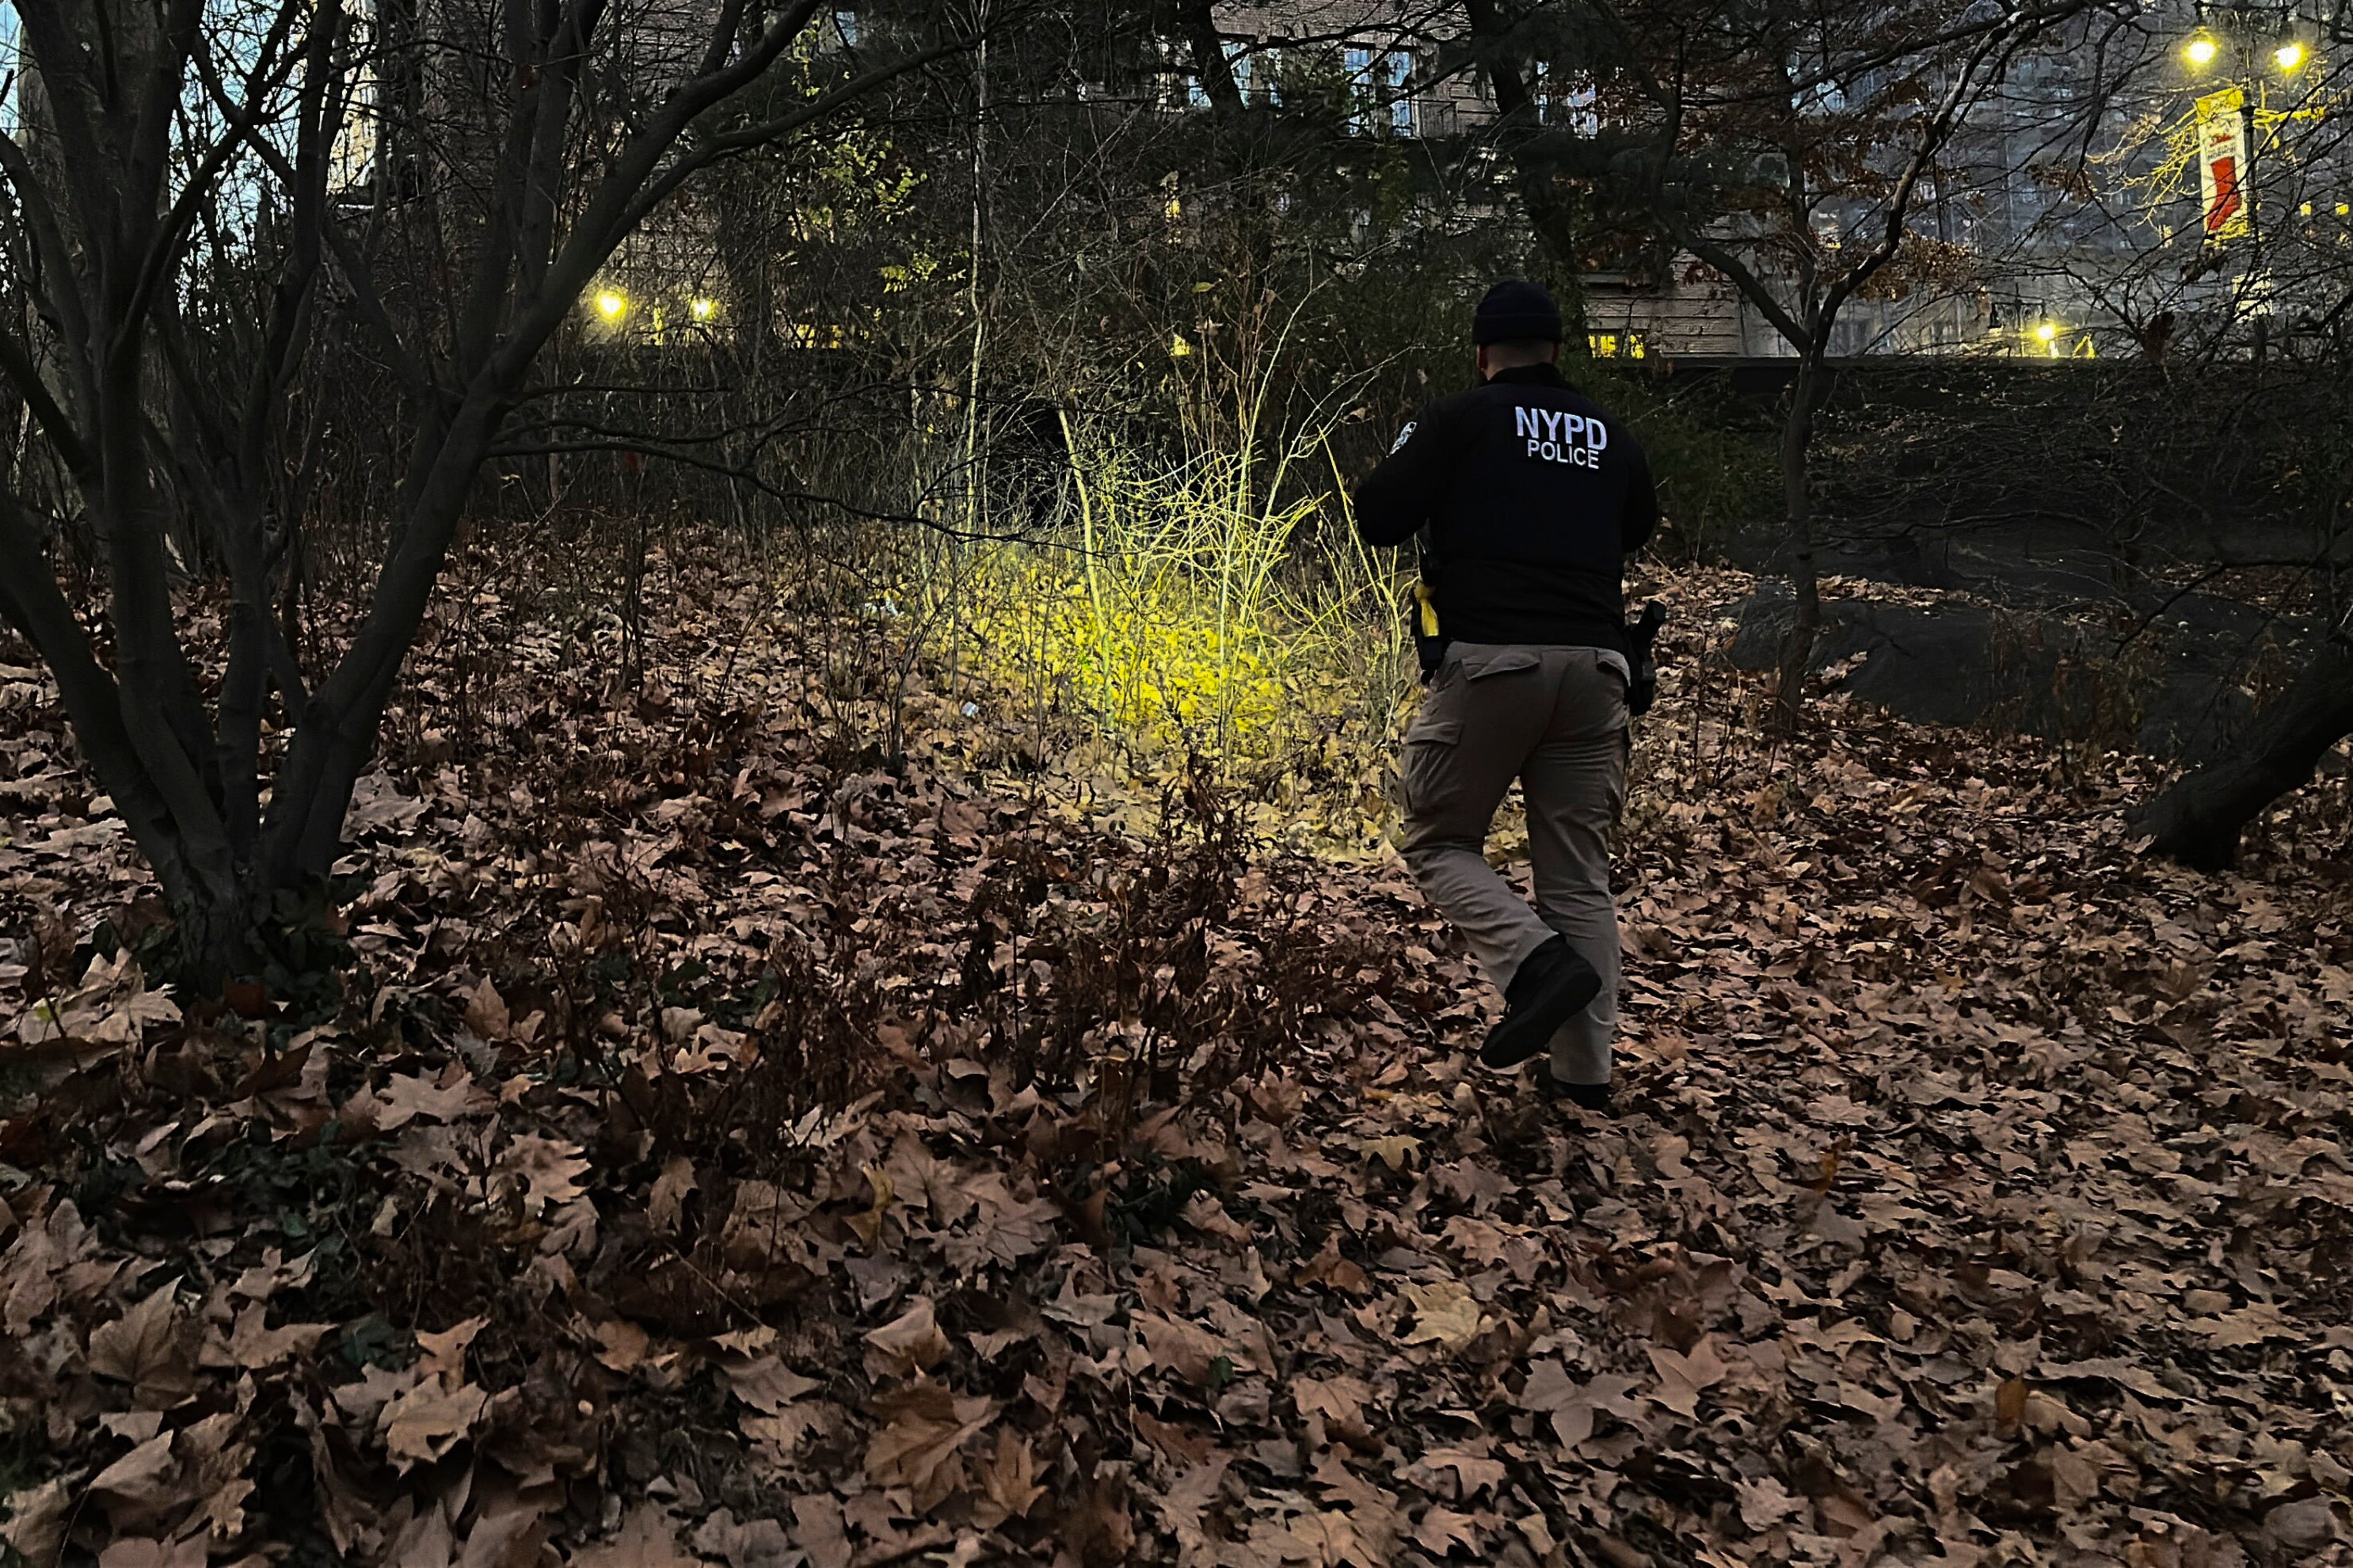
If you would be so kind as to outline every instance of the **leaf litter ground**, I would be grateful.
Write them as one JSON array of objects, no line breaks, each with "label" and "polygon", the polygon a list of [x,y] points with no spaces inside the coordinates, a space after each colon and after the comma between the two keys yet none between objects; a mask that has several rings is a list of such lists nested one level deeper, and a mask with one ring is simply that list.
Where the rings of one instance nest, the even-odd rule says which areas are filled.
[{"label": "leaf litter ground", "polygon": [[856,743],[893,705],[886,662],[776,645],[765,594],[681,556],[652,605],[645,689],[607,700],[592,670],[609,653],[477,586],[435,626],[352,817],[351,896],[313,933],[358,955],[341,991],[288,967],[206,1007],[147,984],[155,902],[107,805],[72,767],[53,689],[0,646],[0,1531],[29,1561],[616,1564],[1691,1563],[2235,1564],[2345,1560],[2353,1408],[2353,1167],[2343,1146],[2353,998],[2343,778],[2307,791],[2239,876],[2196,878],[2135,857],[2117,808],[2147,784],[2137,763],[1894,723],[1828,694],[1814,734],[1777,752],[1756,736],[1756,692],[1722,666],[1732,575],[1683,577],[1666,700],[1642,728],[1620,868],[1629,965],[1618,1117],[1588,1118],[1465,1065],[1493,1002],[1363,825],[1298,803],[1359,799],[1377,780],[1288,781],[1283,809],[1034,762],[1041,747],[1019,711],[917,687],[903,705],[908,765],[880,770]]}]

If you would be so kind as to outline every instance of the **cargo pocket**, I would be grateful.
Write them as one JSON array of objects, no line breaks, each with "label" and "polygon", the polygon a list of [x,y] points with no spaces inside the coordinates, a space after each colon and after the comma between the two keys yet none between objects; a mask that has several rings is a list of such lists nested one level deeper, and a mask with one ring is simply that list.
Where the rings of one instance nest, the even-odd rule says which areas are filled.
[{"label": "cargo pocket", "polygon": [[1458,656],[1466,680],[1474,682],[1518,672],[1535,670],[1541,668],[1541,657],[1530,648],[1499,647]]},{"label": "cargo pocket", "polygon": [[1618,761],[1609,794],[1609,820],[1613,830],[1622,824],[1623,813],[1629,798],[1630,775],[1632,742],[1630,723],[1619,729],[1617,741]]},{"label": "cargo pocket", "polygon": [[1406,737],[1402,771],[1402,791],[1408,822],[1428,820],[1442,807],[1461,740],[1462,725],[1459,719],[1418,722]]}]

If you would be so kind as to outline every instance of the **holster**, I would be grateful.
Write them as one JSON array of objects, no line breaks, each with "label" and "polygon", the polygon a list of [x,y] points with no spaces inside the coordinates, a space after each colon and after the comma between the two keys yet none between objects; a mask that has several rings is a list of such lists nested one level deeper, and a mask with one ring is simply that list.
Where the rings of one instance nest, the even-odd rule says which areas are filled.
[{"label": "holster", "polygon": [[1434,597],[1440,566],[1427,528],[1418,536],[1419,576],[1413,592],[1411,628],[1422,680],[1427,685],[1442,662],[1451,639],[1441,633]]},{"label": "holster", "polygon": [[1626,627],[1625,638],[1631,676],[1628,685],[1627,704],[1630,714],[1637,718],[1647,712],[1655,701],[1658,686],[1658,671],[1655,656],[1655,638],[1668,618],[1665,605],[1656,600],[1646,604],[1639,618]]}]

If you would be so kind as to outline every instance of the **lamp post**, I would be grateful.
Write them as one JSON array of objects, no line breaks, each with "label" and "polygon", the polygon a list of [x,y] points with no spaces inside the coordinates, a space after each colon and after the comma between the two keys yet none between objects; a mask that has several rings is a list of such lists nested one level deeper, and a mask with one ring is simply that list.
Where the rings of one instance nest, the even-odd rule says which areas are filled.
[{"label": "lamp post", "polygon": [[[2196,29],[2183,44],[2180,57],[2193,74],[2215,71],[2230,85],[2198,100],[2203,225],[2207,242],[2217,247],[2242,235],[2247,241],[2245,276],[2251,287],[2261,270],[2261,217],[2255,177],[2259,130],[2258,107],[2273,77],[2293,78],[2311,62],[2322,35],[2341,40],[2353,34],[2353,0],[2196,0]],[[2268,321],[2258,312],[2254,356],[2263,358]],[[2235,138],[2213,124],[2235,110]]]}]

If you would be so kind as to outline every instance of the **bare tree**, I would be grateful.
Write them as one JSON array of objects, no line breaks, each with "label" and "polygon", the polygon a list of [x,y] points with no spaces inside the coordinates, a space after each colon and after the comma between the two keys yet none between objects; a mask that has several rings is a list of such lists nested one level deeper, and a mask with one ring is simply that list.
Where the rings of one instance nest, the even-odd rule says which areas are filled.
[{"label": "bare tree", "polygon": [[[198,0],[63,0],[20,8],[29,86],[23,128],[0,139],[9,286],[24,309],[0,330],[0,374],[67,481],[54,495],[26,484],[0,491],[0,612],[51,668],[84,755],[164,887],[193,979],[210,985],[246,964],[272,896],[321,879],[337,857],[348,803],[482,468],[543,348],[567,324],[617,247],[702,167],[817,128],[903,73],[964,43],[953,38],[842,65],[797,91],[758,95],[824,8],[815,0],[770,7],[719,0],[693,25],[674,21],[657,69],[615,70],[616,49],[643,37],[647,20],[600,0],[498,0],[462,54],[480,84],[479,125],[431,128],[480,148],[469,205],[419,276],[387,283],[375,241],[404,218],[398,181],[348,187],[348,148],[385,62],[369,23],[342,0],[268,0],[226,8]],[[401,466],[362,616],[333,655],[309,668],[272,611],[307,525],[296,398],[330,316],[350,319],[355,340],[402,391]],[[200,237],[243,229],[235,249],[258,283],[254,321],[222,321],[192,263]],[[226,584],[227,648],[216,691],[200,679],[181,585],[194,574]],[[103,610],[88,619],[76,606],[75,554],[85,544]],[[387,142],[420,129],[390,123],[378,102],[374,134]],[[265,738],[273,695],[280,736]]]},{"label": "bare tree", "polygon": [[1788,345],[1797,362],[1778,437],[1785,535],[1796,604],[1783,653],[1775,704],[1780,727],[1798,724],[1806,672],[1821,623],[1809,452],[1830,380],[1825,365],[1843,310],[1872,289],[1898,288],[1920,193],[1965,121],[2025,51],[2092,7],[2087,0],[2048,0],[1973,7],[1853,0],[1703,12],[1679,0],[1562,0],[1589,9],[1616,45],[1608,60],[1609,113],[1620,129],[1591,154],[1621,177],[1630,174],[1666,238],[1732,284]]}]

